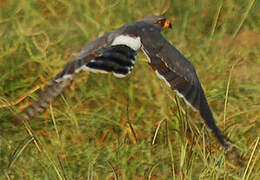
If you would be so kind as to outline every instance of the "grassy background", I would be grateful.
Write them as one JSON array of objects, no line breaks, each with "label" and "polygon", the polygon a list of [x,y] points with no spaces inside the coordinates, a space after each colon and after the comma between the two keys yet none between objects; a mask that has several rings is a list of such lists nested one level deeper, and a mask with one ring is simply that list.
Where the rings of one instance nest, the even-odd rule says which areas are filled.
[{"label": "grassy background", "polygon": [[[260,115],[260,61],[259,57],[260,41],[260,3],[253,0],[230,0],[226,1],[196,0],[152,1],[124,0],[117,1],[107,0],[40,0],[36,1],[0,0],[0,153],[0,179],[153,179],[260,179],[259,147]],[[26,107],[38,96],[30,90],[46,83],[52,78],[71,60],[84,44],[102,34],[116,29],[122,25],[137,20],[148,14],[165,12],[167,17],[173,21],[173,29],[163,33],[165,37],[190,59],[195,66],[204,88],[218,125],[230,139],[234,141],[245,161],[242,168],[226,158],[222,149],[200,118],[198,113],[194,112],[156,77],[146,62],[142,52],[138,56],[138,60],[133,73],[126,79],[117,79],[111,75],[95,74],[85,72],[78,75],[77,79],[69,89],[51,105],[47,111],[30,122],[30,130],[39,142],[38,148],[24,126],[14,125],[14,114]],[[21,97],[27,97],[21,101]]]}]

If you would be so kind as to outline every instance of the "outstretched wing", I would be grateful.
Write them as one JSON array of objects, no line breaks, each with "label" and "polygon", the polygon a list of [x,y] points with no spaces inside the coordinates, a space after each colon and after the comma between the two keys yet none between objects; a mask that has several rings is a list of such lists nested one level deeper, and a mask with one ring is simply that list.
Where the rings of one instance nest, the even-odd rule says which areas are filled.
[{"label": "outstretched wing", "polygon": [[175,90],[177,94],[183,98],[187,104],[191,105],[194,109],[199,111],[201,116],[204,120],[207,125],[212,131],[215,136],[222,145],[226,148],[228,147],[224,137],[218,127],[217,127],[211,111],[208,104],[199,80],[195,70],[191,62],[186,59],[183,55],[162,36],[159,31],[152,31],[154,32],[143,33],[141,39],[143,52],[146,54],[149,60],[149,64],[156,73],[158,77],[164,80],[168,86]]},{"label": "outstretched wing", "polygon": [[69,63],[65,66],[64,70],[57,75],[54,80],[49,82],[41,93],[37,101],[27,108],[21,113],[22,120],[28,120],[35,116],[44,111],[53,100],[62,93],[65,88],[69,86],[73,80],[75,75],[82,70],[96,72],[100,72],[105,73],[112,72],[115,76],[120,77],[124,77],[130,73],[134,66],[135,62],[135,58],[138,50],[142,43],[136,48],[127,42],[130,40],[136,41],[136,39],[129,37],[128,39],[124,37],[122,42],[122,36],[117,39],[116,38],[112,41],[108,41],[109,34],[97,39],[93,41],[83,48],[81,52]]}]

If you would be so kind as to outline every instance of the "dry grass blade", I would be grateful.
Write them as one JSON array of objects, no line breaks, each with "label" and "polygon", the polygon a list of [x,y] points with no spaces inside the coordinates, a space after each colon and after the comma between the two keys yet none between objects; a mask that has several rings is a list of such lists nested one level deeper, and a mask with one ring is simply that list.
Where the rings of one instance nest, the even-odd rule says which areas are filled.
[{"label": "dry grass blade", "polygon": [[51,118],[53,122],[54,127],[58,138],[60,141],[60,137],[58,129],[55,118],[52,106],[50,103],[50,110]]},{"label": "dry grass blade", "polygon": [[118,176],[115,169],[109,161],[107,161],[108,165],[109,165],[113,172],[114,178],[114,180],[118,180]]},{"label": "dry grass blade", "polygon": [[223,0],[219,1],[218,0],[218,5],[216,13],[214,17],[214,19],[212,23],[212,26],[209,39],[208,42],[207,53],[208,51],[213,38],[216,28],[217,24],[220,14],[220,12],[223,6]]},{"label": "dry grass blade", "polygon": [[131,121],[129,117],[129,96],[127,96],[127,107],[126,111],[127,115],[127,121],[130,128],[131,132],[133,135],[135,142],[136,145],[138,141],[137,136],[133,127]]},{"label": "dry grass blade", "polygon": [[172,178],[174,180],[176,179],[175,170],[174,160],[174,156],[172,144],[169,133],[168,124],[167,120],[166,119],[165,123],[167,134],[167,138],[168,148],[170,155],[171,164]]},{"label": "dry grass blade", "polygon": [[13,106],[19,103],[29,96],[36,91],[42,87],[44,86],[42,85],[37,85],[29,91],[27,92],[22,96],[13,102],[11,102],[7,104],[0,104],[0,108],[9,107],[9,106]]},{"label": "dry grass blade", "polygon": [[256,0],[250,0],[248,4],[247,8],[241,19],[240,23],[239,24],[235,30],[231,38],[231,42],[234,40],[241,28],[249,13],[255,1]]},{"label": "dry grass blade", "polygon": [[228,77],[228,81],[227,83],[225,96],[224,107],[223,120],[224,118],[224,130],[225,128],[226,121],[227,109],[228,99],[229,91],[231,80],[232,74],[235,64],[231,66],[230,72]]},{"label": "dry grass blade", "polygon": [[154,164],[151,168],[148,174],[148,180],[152,180],[152,174],[154,170],[159,164],[161,162],[157,162],[159,163]]},{"label": "dry grass blade", "polygon": [[[245,180],[249,179],[251,171],[252,171],[254,163],[250,169],[250,170],[247,175],[247,172],[248,170],[254,154],[256,149],[257,149],[257,146],[260,138],[258,137],[254,147],[251,154],[250,158],[247,164],[247,167],[246,168],[242,179],[244,180],[245,178]],[[256,158],[257,160],[257,157]]]},{"label": "dry grass blade", "polygon": [[35,136],[34,136],[30,126],[28,122],[29,121],[24,120],[26,121],[23,121],[23,123],[27,131],[33,140],[34,143],[39,152],[41,152],[41,149],[36,139],[35,140]]},{"label": "dry grass blade", "polygon": [[157,135],[159,131],[161,124],[166,120],[164,119],[160,121],[157,127],[152,141],[152,145],[154,145],[156,140]]},{"label": "dry grass blade", "polygon": [[32,143],[33,139],[31,136],[29,136],[25,138],[19,145],[15,150],[13,154],[11,156],[10,161],[8,167],[6,171],[8,173],[11,169],[13,165],[17,160],[20,156],[24,150],[30,143],[31,141]]}]

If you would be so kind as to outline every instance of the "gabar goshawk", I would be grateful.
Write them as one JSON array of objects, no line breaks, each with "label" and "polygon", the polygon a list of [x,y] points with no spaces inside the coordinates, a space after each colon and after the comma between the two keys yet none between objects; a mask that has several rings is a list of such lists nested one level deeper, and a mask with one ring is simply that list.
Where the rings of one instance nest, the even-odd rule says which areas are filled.
[{"label": "gabar goshawk", "polygon": [[169,20],[162,16],[151,15],[140,20],[123,26],[117,30],[106,34],[99,38],[88,43],[76,56],[72,61],[67,64],[63,71],[58,74],[55,79],[49,82],[39,96],[37,101],[23,111],[20,117],[24,120],[29,120],[34,116],[44,111],[54,98],[61,94],[65,88],[69,86],[78,72],[82,71],[88,71],[106,73],[112,73],[117,77],[121,78],[130,74],[134,66],[137,53],[142,50],[148,59],[148,63],[156,73],[158,77],[164,80],[166,84],[185,100],[185,102],[198,111],[208,127],[211,129],[214,135],[222,146],[226,149],[229,149],[229,144],[226,140],[216,124],[208,104],[203,90],[193,65],[172,45],[161,35],[161,30],[171,28],[171,24]]}]

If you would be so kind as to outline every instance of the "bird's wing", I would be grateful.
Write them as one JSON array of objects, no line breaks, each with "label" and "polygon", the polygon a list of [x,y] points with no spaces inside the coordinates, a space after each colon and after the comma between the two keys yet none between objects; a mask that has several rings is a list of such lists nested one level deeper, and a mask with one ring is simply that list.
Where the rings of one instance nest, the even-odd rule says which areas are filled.
[{"label": "bird's wing", "polygon": [[63,70],[51,81],[46,85],[44,89],[40,94],[38,100],[31,105],[22,112],[20,116],[23,120],[28,120],[37,115],[45,110],[48,106],[56,97],[62,93],[65,88],[69,86],[73,80],[75,75],[82,70],[96,72],[108,73],[109,72],[113,73],[116,77],[124,77],[130,73],[135,63],[135,59],[137,52],[141,45],[140,39],[134,37],[126,36],[120,36],[116,39],[111,38],[112,33],[103,36],[91,42],[83,48],[73,60],[67,64]]},{"label": "bird's wing", "polygon": [[159,78],[163,79],[166,83],[170,87],[177,92],[177,94],[183,98],[187,104],[191,105],[195,109],[199,111],[201,116],[204,120],[207,125],[212,131],[218,140],[223,146],[227,148],[228,146],[221,132],[216,125],[211,111],[208,104],[199,80],[193,65],[172,45],[161,35],[159,31],[150,31],[152,32],[143,33],[141,37],[142,47],[143,52],[145,53],[149,61],[149,64],[156,73]]}]

